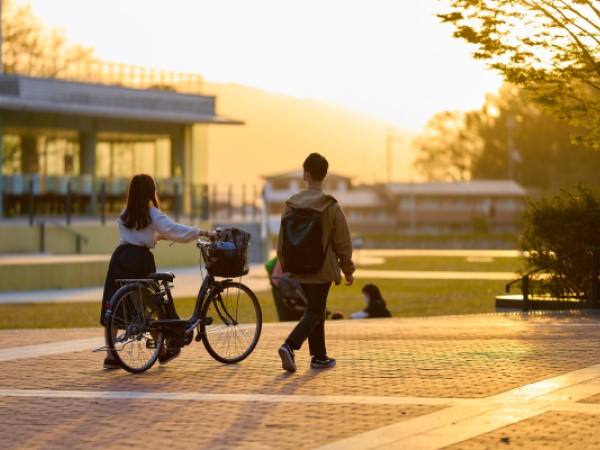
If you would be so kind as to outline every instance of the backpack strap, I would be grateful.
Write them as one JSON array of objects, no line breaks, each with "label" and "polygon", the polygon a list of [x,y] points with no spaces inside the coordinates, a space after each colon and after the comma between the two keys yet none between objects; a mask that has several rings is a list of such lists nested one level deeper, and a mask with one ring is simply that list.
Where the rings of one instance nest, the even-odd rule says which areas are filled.
[{"label": "backpack strap", "polygon": [[[326,255],[329,247],[334,230],[333,226],[332,229],[330,232],[326,245],[324,252],[325,256]],[[333,201],[323,210],[322,214],[334,204],[337,203],[337,200],[332,197]]]}]

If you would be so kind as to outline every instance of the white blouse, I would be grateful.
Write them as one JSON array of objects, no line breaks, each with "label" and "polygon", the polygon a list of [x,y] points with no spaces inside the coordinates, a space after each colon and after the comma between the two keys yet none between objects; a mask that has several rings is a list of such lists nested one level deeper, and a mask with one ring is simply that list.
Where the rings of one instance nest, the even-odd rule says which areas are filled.
[{"label": "white blouse", "polygon": [[196,227],[192,227],[179,224],[173,221],[166,215],[155,207],[149,207],[151,222],[149,225],[139,230],[126,228],[119,216],[118,220],[120,236],[120,245],[126,244],[130,244],[138,246],[144,246],[148,248],[154,248],[158,240],[164,239],[176,242],[183,243],[194,241],[199,235],[200,229]]}]

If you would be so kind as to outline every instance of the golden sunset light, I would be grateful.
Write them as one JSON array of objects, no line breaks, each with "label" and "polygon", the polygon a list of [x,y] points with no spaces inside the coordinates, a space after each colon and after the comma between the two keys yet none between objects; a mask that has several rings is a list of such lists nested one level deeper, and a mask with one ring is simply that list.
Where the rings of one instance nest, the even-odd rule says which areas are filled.
[{"label": "golden sunset light", "polygon": [[[443,9],[443,2],[424,0],[418,2],[380,1],[310,1],[298,3],[277,0],[218,2],[177,0],[167,3],[151,0],[116,1],[30,0],[32,11],[46,26],[64,30],[68,42],[94,48],[96,57],[108,61],[201,74],[205,81],[204,92],[216,95],[221,114],[239,118],[247,123],[242,127],[211,127],[209,131],[211,177],[250,181],[278,170],[296,169],[305,151],[316,149],[329,155],[339,170],[361,181],[383,181],[386,177],[385,159],[386,131],[393,125],[405,136],[395,142],[392,173],[396,180],[416,179],[409,166],[413,156],[410,150],[411,139],[435,113],[445,110],[465,110],[481,108],[486,93],[497,91],[501,78],[470,57],[471,48],[451,37],[452,28],[441,24],[435,14]],[[252,155],[243,167],[231,163],[231,155]],[[12,0],[24,4],[25,0]]]}]

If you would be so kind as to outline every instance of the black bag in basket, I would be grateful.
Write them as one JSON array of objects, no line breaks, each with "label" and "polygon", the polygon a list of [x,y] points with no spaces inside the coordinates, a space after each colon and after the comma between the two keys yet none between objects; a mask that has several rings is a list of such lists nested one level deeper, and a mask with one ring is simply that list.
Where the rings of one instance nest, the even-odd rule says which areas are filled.
[{"label": "black bag in basket", "polygon": [[211,258],[210,264],[207,266],[207,270],[214,276],[223,277],[239,277],[247,274],[249,270],[248,263],[248,248],[251,234],[236,227],[225,229],[224,228],[220,234],[220,241],[213,244],[209,251]]}]

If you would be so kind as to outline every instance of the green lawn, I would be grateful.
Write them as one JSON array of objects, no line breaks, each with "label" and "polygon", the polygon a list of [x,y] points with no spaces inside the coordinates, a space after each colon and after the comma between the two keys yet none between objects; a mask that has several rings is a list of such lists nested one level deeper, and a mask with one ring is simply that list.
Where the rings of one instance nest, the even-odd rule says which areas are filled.
[{"label": "green lawn", "polygon": [[399,270],[422,271],[463,271],[486,272],[514,272],[523,267],[523,258],[511,257],[490,258],[484,257],[471,258],[467,257],[447,257],[443,256],[435,257],[410,256],[402,257],[395,256],[385,258],[384,264],[380,264],[370,265],[366,259],[364,264],[360,262],[360,252],[356,258],[356,263],[359,268],[381,270]]},{"label": "green lawn", "polygon": [[[402,280],[373,280],[379,287],[393,316],[421,316],[493,312],[495,308],[494,296],[504,293],[504,281],[454,280]],[[0,329],[49,328],[89,327],[99,326],[100,303],[67,303],[0,305]],[[518,258],[481,258],[473,259],[461,257],[388,257],[382,265],[368,265],[361,263],[359,256],[356,264],[365,269],[390,270],[463,271],[514,272],[522,267],[522,260]],[[366,280],[358,280],[353,287],[347,287],[342,285],[331,288],[328,304],[329,311],[342,313],[345,317],[364,308],[364,304],[360,291]],[[262,306],[264,321],[269,323],[278,319],[270,290],[256,293]],[[176,299],[177,309],[181,317],[188,317],[193,311],[195,298]]]}]

